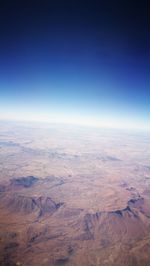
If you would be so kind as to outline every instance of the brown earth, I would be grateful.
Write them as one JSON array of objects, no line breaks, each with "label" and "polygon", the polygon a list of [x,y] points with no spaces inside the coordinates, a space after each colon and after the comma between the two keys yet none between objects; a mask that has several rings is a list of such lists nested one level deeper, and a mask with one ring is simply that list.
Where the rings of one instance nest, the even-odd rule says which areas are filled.
[{"label": "brown earth", "polygon": [[150,266],[150,247],[150,137],[146,134],[107,130],[56,126],[27,125],[1,122],[0,139],[0,265],[49,266],[58,265],[81,266]]}]

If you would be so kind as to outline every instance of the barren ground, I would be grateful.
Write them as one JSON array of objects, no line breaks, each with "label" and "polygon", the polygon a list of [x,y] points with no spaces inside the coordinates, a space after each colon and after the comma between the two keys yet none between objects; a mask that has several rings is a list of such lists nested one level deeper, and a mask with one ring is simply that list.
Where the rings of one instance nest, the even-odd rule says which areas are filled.
[{"label": "barren ground", "polygon": [[150,137],[147,133],[124,132],[123,131],[72,127],[65,126],[28,124],[0,122],[0,265],[49,266],[56,265],[81,266],[150,266]]}]

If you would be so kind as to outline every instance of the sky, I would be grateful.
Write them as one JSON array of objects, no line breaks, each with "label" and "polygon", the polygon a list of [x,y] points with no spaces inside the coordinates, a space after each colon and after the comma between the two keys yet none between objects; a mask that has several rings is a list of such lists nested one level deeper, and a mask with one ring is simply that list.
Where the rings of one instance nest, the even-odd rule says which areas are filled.
[{"label": "sky", "polygon": [[150,4],[145,1],[95,0],[65,1],[33,0],[11,1],[7,0],[0,3],[0,119],[10,119],[60,122],[111,127],[150,129],[150,15]]}]

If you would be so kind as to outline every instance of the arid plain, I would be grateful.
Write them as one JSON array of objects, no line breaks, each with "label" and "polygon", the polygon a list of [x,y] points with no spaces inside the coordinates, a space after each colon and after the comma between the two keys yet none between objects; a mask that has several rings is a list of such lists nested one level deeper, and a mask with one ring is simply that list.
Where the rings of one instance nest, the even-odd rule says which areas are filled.
[{"label": "arid plain", "polygon": [[24,123],[0,122],[0,265],[33,266],[51,266],[55,265],[80,266],[150,266],[150,137],[147,133],[126,132],[119,130],[99,129],[84,127],[31,124]]}]

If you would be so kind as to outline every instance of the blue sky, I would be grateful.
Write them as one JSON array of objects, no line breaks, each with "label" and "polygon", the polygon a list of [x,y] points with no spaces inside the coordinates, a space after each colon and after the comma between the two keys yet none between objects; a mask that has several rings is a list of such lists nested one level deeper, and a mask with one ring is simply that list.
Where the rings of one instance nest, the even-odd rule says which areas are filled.
[{"label": "blue sky", "polygon": [[84,124],[91,124],[102,126],[150,128],[150,79],[149,75],[150,65],[149,35],[150,31],[148,25],[149,19],[148,6],[135,5],[124,0],[120,5],[119,1],[108,1],[104,4],[96,1],[82,1],[74,3],[70,1],[64,1],[63,5],[59,1],[55,3],[36,1],[30,3],[15,1],[9,5],[2,4],[1,13],[1,24],[0,28],[1,34],[0,55],[0,119],[25,119],[62,122],[68,122]]}]

